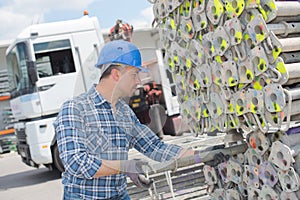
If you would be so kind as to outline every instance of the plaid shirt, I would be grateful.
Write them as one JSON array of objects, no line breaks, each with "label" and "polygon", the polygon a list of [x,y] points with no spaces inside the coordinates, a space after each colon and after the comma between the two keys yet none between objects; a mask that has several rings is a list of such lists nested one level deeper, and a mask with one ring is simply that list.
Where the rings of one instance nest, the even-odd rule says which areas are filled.
[{"label": "plaid shirt", "polygon": [[164,143],[146,126],[140,123],[134,113],[130,108],[123,100],[119,100],[116,106],[116,113],[114,116],[111,104],[104,99],[93,86],[88,92],[64,103],[60,112],[54,124],[57,135],[57,141],[61,159],[65,169],[62,175],[62,182],[67,190],[80,195],[85,199],[106,199],[121,194],[126,188],[126,174],[120,174],[96,178],[93,177],[102,164],[102,159],[111,160],[127,160],[129,148],[133,147],[151,159],[162,162],[170,159],[180,153],[181,147],[174,145],[168,145]]}]

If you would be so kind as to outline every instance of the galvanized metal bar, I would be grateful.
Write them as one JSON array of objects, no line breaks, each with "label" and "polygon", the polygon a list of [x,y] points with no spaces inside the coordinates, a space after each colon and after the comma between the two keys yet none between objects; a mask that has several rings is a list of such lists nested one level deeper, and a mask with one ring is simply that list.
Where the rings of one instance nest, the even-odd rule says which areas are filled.
[{"label": "galvanized metal bar", "polygon": [[300,83],[300,78],[295,78],[293,79],[288,79],[288,81],[283,85],[285,86],[292,85],[298,83]]},{"label": "galvanized metal bar", "polygon": [[298,115],[300,114],[300,100],[297,100],[292,102],[291,112],[291,116]]},{"label": "galvanized metal bar", "polygon": [[273,31],[274,34],[279,35],[287,36],[288,34],[295,33],[300,33],[300,23],[292,23],[280,22],[282,23],[274,24],[267,24],[267,26],[270,31]]},{"label": "galvanized metal bar", "polygon": [[168,165],[164,166],[164,164],[160,163],[156,164],[151,167],[153,168],[150,172],[149,170],[149,174],[159,173],[171,170],[175,170],[176,168],[180,168],[189,166],[200,163],[199,162],[199,161],[203,163],[208,162],[214,160],[214,156],[219,153],[224,153],[222,154],[231,156],[236,155],[240,153],[244,153],[247,149],[248,147],[246,143],[242,143],[242,144],[237,145],[222,149],[212,150],[212,151],[200,153],[198,156],[201,159],[195,159],[195,156],[183,157],[176,160],[177,161],[168,162]]},{"label": "galvanized metal bar", "polygon": [[293,16],[300,15],[300,3],[295,1],[284,1],[280,2],[276,2],[277,9],[276,16]]},{"label": "galvanized metal bar", "polygon": [[[285,66],[288,72],[289,76],[289,77],[288,81],[284,84],[285,86],[294,84],[299,83],[300,83],[300,63],[291,63],[289,64],[285,64]],[[293,98],[294,100],[294,97]]]},{"label": "galvanized metal bar", "polygon": [[285,66],[287,70],[289,75],[289,79],[293,79],[300,78],[300,63],[291,63],[289,64],[285,64]]},{"label": "galvanized metal bar", "polygon": [[299,22],[300,20],[300,15],[296,15],[298,16],[279,16],[281,17],[277,16],[274,20],[270,21],[273,23],[279,23],[283,21],[288,22]]},{"label": "galvanized metal bar", "polygon": [[292,88],[294,89],[289,89],[288,92],[292,95],[292,99],[293,101],[298,100],[300,99],[300,88]]},{"label": "galvanized metal bar", "polygon": [[283,53],[279,56],[285,61],[283,62],[287,64],[294,63],[300,63],[300,52],[284,52],[286,53]]},{"label": "galvanized metal bar", "polygon": [[300,49],[300,37],[295,37],[291,38],[279,39],[281,44],[282,44],[283,48],[282,46],[282,52],[286,52],[299,51]]}]

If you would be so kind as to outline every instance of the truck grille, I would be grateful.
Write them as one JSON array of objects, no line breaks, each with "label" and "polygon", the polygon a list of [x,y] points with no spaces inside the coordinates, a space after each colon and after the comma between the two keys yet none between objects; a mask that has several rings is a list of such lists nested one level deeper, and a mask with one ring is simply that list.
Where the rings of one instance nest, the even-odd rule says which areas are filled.
[{"label": "truck grille", "polygon": [[25,129],[20,129],[16,130],[15,128],[15,132],[17,137],[18,142],[25,142],[26,144],[26,136]]}]

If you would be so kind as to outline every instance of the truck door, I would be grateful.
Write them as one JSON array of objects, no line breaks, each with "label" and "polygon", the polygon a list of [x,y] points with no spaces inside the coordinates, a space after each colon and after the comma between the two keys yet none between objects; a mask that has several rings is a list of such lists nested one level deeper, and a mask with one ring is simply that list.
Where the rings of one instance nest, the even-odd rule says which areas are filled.
[{"label": "truck door", "polygon": [[36,83],[40,98],[40,102],[42,110],[42,115],[47,115],[57,113],[62,103],[66,100],[85,91],[81,75],[78,60],[75,59],[73,47],[71,38],[65,37],[47,37],[47,39],[43,38],[36,41],[34,41],[33,48],[36,61],[36,67],[39,79]]}]

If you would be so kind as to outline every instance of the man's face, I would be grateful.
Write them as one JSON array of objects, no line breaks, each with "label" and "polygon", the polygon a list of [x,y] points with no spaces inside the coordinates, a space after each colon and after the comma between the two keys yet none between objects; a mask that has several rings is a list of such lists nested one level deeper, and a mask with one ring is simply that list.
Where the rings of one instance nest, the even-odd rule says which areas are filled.
[{"label": "man's face", "polygon": [[131,97],[136,90],[137,86],[141,83],[139,75],[139,71],[137,68],[129,66],[130,67],[127,67],[123,70],[121,72],[122,74],[119,83],[118,82],[118,87],[121,93],[121,96],[124,97]]}]

